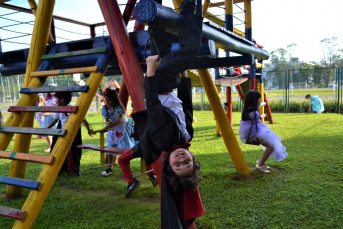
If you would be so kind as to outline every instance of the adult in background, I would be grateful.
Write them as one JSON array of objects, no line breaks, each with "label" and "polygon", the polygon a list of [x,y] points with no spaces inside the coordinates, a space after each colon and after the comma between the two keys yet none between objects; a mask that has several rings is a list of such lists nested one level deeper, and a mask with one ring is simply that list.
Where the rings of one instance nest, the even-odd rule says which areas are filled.
[{"label": "adult in background", "polygon": [[[47,106],[56,106],[56,102],[55,93],[53,92],[49,93],[48,91],[46,98],[45,97],[46,105]],[[43,118],[42,128],[47,128],[47,127],[53,120],[53,114],[55,113],[43,113],[44,119]],[[50,152],[51,148],[52,140],[52,136],[48,135],[47,134],[46,139],[50,147],[43,152]],[[54,84],[49,85],[52,87],[56,87],[56,85]]]},{"label": "adult in background", "polygon": [[308,93],[305,97],[305,99],[309,100],[310,101],[309,108],[308,112],[318,113],[322,113],[324,110],[324,106],[322,100],[317,96],[312,96],[309,94]]}]

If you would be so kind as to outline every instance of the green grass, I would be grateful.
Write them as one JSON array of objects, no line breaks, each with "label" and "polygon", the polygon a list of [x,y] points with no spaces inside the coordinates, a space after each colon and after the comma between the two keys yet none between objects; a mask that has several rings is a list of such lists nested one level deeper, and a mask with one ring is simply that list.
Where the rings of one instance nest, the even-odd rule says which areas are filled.
[{"label": "green grass", "polygon": [[[194,124],[195,134],[191,149],[201,163],[203,180],[199,187],[206,214],[196,220],[197,227],[201,229],[218,228],[343,228],[343,175],[342,144],[343,140],[342,129],[343,116],[336,114],[273,114],[276,125],[270,125],[271,129],[281,137],[289,155],[283,162],[268,160],[267,164],[272,167],[271,174],[263,174],[254,168],[255,162],[262,154],[262,147],[239,144],[253,175],[256,179],[250,182],[242,182],[238,180],[236,171],[221,137],[215,137],[215,122],[211,111],[193,112],[198,121]],[[34,228],[98,228],[134,228],[155,229],[160,225],[159,210],[159,188],[153,188],[147,177],[139,177],[142,184],[130,199],[124,199],[127,185],[123,179],[119,167],[115,167],[114,173],[105,178],[100,176],[101,170],[88,170],[99,163],[99,154],[85,149],[81,163],[82,177],[75,177],[64,175],[58,177],[37,219]],[[29,190],[24,190],[22,199],[9,201],[4,198],[6,186],[0,185],[0,205],[21,209]],[[42,154],[47,145],[46,141],[33,137],[31,153]],[[26,178],[35,180],[43,166],[32,163],[28,163]],[[96,130],[104,125],[100,115],[93,113],[86,116]],[[238,140],[240,113],[233,113],[233,130]],[[8,175],[10,161],[2,159],[0,163],[0,175]],[[97,137],[89,137],[83,128],[83,143],[100,144]],[[12,228],[14,220],[9,218],[0,218],[0,228]],[[134,174],[139,173],[141,163],[137,159],[132,162]],[[12,150],[13,142],[7,150]]]}]

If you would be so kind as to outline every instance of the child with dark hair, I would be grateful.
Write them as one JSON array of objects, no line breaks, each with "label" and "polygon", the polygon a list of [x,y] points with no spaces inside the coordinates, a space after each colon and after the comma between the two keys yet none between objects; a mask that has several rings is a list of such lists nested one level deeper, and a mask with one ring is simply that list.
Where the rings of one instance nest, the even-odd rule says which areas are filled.
[{"label": "child with dark hair", "polygon": [[[47,126],[51,123],[53,119],[53,114],[55,114],[51,112],[47,112],[42,114],[44,118],[43,117],[42,128],[47,128]],[[46,105],[44,106],[56,106],[55,99],[56,101],[55,94],[54,92],[49,93],[48,91],[46,98],[45,97]],[[45,136],[49,146],[49,148],[44,151],[46,152],[50,152],[51,150],[52,140],[52,136],[47,135]],[[49,86],[56,86],[53,84]]]},{"label": "child with dark hair", "polygon": [[[77,145],[82,145],[81,127],[76,136],[68,153],[64,163],[61,168],[60,173],[69,173],[75,176],[81,176],[80,169],[80,162],[82,154],[82,149],[77,148]],[[51,129],[57,122],[57,129],[63,129],[66,123],[70,113],[53,113],[53,121],[46,127]],[[56,106],[68,106],[72,98],[72,94],[69,92],[58,92],[55,94],[56,102]],[[52,150],[59,136],[54,136],[52,140],[51,150]],[[88,128],[85,122],[82,123]]]},{"label": "child with dark hair", "polygon": [[[106,121],[106,125],[103,129],[104,132],[107,132],[107,136],[106,141],[107,146],[128,149],[132,148],[135,144],[134,140],[131,136],[131,123],[127,120],[125,116],[125,112],[124,108],[119,99],[118,95],[116,91],[109,88],[106,88],[103,93],[105,101],[105,105],[101,109],[101,113],[103,117]],[[102,172],[102,176],[107,176],[113,172],[113,167],[116,160],[115,156],[107,154],[106,157],[106,164],[111,164],[107,169]],[[150,176],[154,175],[153,173],[149,173]]]},{"label": "child with dark hair", "polygon": [[270,167],[265,164],[266,161],[269,157],[276,158],[278,162],[284,159],[288,156],[285,146],[281,142],[281,138],[273,132],[271,130],[266,124],[260,122],[261,118],[258,109],[261,103],[261,95],[259,91],[253,90],[249,90],[245,96],[244,107],[242,113],[242,120],[241,120],[239,132],[242,143],[253,144],[259,145],[259,143],[266,148],[261,158],[256,161],[256,168],[260,170],[265,173],[270,173]]},{"label": "child with dark hair", "polygon": [[314,113],[322,113],[324,110],[324,106],[322,100],[317,96],[312,96],[309,94],[308,93],[305,97],[305,99],[309,100],[310,102],[308,112],[314,111],[312,112]]}]

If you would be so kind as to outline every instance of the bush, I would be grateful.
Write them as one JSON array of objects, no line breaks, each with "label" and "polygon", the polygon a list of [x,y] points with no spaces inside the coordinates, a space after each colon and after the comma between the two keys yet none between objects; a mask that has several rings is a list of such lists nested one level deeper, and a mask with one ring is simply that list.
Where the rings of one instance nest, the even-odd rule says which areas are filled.
[{"label": "bush", "polygon": [[[308,111],[309,103],[306,99],[301,100],[297,100],[293,99],[289,101],[288,108],[288,112],[291,113],[304,113]],[[278,113],[285,112],[285,102],[281,100],[270,100],[269,103],[272,112],[276,112]],[[337,101],[332,99],[328,99],[323,101],[323,102],[325,109],[324,113],[337,113]],[[195,101],[197,102],[193,102],[193,109],[197,111],[202,111],[200,110],[208,111],[212,110],[210,105],[208,101],[205,101],[203,105],[203,109],[201,109],[201,102],[199,101]],[[232,108],[233,112],[239,112],[241,111],[240,102],[238,101],[233,101],[232,104]],[[340,108],[341,112],[339,113],[343,113],[343,104]],[[241,106],[242,106],[243,109],[243,103]],[[225,109],[226,111],[226,107],[224,107]]]}]

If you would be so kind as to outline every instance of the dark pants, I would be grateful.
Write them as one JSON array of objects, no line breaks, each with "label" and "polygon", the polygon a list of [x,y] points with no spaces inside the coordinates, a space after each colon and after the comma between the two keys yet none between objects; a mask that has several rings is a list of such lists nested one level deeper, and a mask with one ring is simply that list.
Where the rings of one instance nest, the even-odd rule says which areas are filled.
[{"label": "dark pants", "polygon": [[[166,54],[161,52],[161,62],[156,71],[155,77],[156,77],[159,93],[169,92],[178,87],[180,83],[180,78],[179,74],[188,69],[189,67],[196,58],[198,54],[200,46],[202,34],[202,17],[195,15],[185,15],[184,18],[182,30],[179,36],[180,45],[180,49],[176,51],[172,51]],[[169,47],[169,45],[164,42],[167,38],[167,34],[168,33],[154,29],[152,35],[156,42],[159,49]],[[157,53],[151,41],[150,47],[151,45],[152,55],[156,55]]]}]

